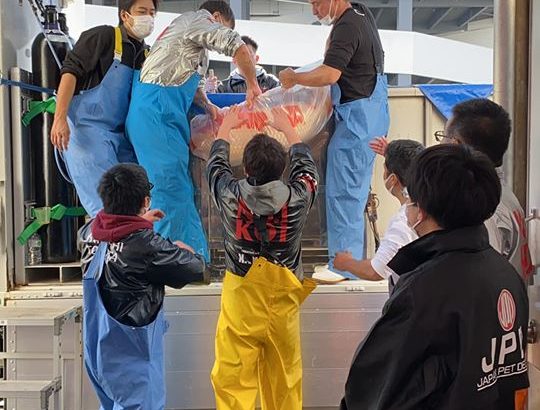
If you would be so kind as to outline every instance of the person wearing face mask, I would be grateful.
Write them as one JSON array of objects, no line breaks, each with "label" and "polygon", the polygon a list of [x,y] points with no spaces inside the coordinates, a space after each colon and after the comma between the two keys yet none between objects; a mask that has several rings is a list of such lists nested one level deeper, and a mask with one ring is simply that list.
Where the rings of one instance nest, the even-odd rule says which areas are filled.
[{"label": "person wearing face mask", "polygon": [[354,355],[340,410],[409,410],[426,409],[449,410],[525,410],[528,384],[526,350],[527,346],[528,302],[526,287],[516,271],[505,258],[491,247],[484,223],[496,210],[501,194],[501,184],[492,163],[485,155],[466,146],[446,144],[428,148],[418,155],[408,175],[407,186],[410,197],[406,211],[408,223],[420,238],[399,250],[388,265],[400,278],[384,308],[381,318],[374,324]]},{"label": "person wearing face mask", "polygon": [[377,251],[372,259],[360,260],[355,260],[350,252],[337,252],[334,262],[335,269],[349,272],[361,279],[373,281],[388,280],[391,291],[399,278],[388,266],[388,262],[395,256],[399,249],[417,239],[416,233],[407,224],[406,210],[408,197],[406,186],[406,177],[409,169],[417,155],[424,149],[423,145],[413,140],[396,140],[389,143],[384,154],[385,161],[384,166],[384,184],[389,193],[399,201],[401,206],[397,214],[393,216]]},{"label": "person wearing face mask", "polygon": [[368,142],[376,137],[387,134],[389,123],[387,81],[384,72],[384,53],[373,15],[365,5],[358,5],[354,9],[347,0],[310,0],[314,14],[323,25],[333,25],[327,44],[323,64],[311,71],[298,73],[289,68],[280,72],[279,77],[283,88],[287,89],[297,85],[317,87],[331,85],[334,109],[335,129],[327,149],[326,188],[326,206],[328,241],[329,271],[317,270],[327,276],[333,275],[336,279],[355,278],[353,274],[338,270],[333,263],[336,252],[349,248],[355,259],[363,259],[365,251],[364,240],[365,233],[364,212],[368,197],[375,154],[369,149]]},{"label": "person wearing face mask", "polygon": [[223,0],[210,0],[203,3],[198,11],[185,13],[173,20],[155,42],[140,72],[140,80],[134,81],[133,96],[126,123],[126,133],[135,150],[139,163],[145,168],[155,185],[153,200],[154,205],[165,212],[165,218],[156,224],[156,231],[166,238],[186,242],[209,260],[207,243],[200,216],[195,205],[194,188],[189,166],[190,156],[190,125],[188,119],[188,112],[193,103],[202,108],[216,119],[219,109],[209,102],[204,91],[204,76],[208,67],[208,51],[216,51],[234,58],[247,83],[247,100],[248,106],[261,92],[256,77],[255,62],[248,48],[234,30],[235,20],[232,8]]},{"label": "person wearing face mask", "polygon": [[130,100],[134,71],[142,66],[147,48],[143,40],[153,31],[154,19],[159,0],[118,0],[119,25],[115,27],[107,26],[98,26],[82,33],[73,50],[69,52],[64,62],[57,94],[56,109],[51,134],[51,141],[64,159],[69,176],[74,184],[80,200],[87,213],[93,218],[102,207],[102,203],[97,193],[97,187],[100,177],[112,166],[121,162],[137,162],[132,146],[123,133]]},{"label": "person wearing face mask", "polygon": [[143,168],[136,164],[117,164],[104,173],[100,181],[98,191],[105,207],[79,231],[79,246],[82,256],[84,324],[84,357],[87,373],[103,409],[163,410],[166,402],[163,345],[167,324],[164,318],[163,307],[166,286],[181,288],[187,284],[205,280],[205,266],[202,256],[195,254],[191,248],[181,243],[173,243],[162,238],[153,231],[152,220],[162,218],[162,213],[149,211],[152,186]]}]

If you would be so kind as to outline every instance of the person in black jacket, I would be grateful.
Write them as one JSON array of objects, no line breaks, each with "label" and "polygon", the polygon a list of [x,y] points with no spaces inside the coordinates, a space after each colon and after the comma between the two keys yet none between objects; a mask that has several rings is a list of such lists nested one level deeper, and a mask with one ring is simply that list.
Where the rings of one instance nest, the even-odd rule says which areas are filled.
[{"label": "person in black jacket", "polygon": [[295,410],[302,410],[302,368],[299,321],[299,306],[315,287],[314,282],[304,278],[301,263],[301,234],[309,212],[316,198],[318,173],[308,146],[302,143],[284,110],[280,108],[273,109],[271,126],[284,133],[290,143],[290,172],[288,184],[280,181],[286,165],[286,152],[279,142],[265,134],[255,135],[245,148],[243,162],[247,178],[240,180],[235,179],[229,161],[229,147],[230,131],[242,124],[238,107],[233,107],[225,117],[212,147],[208,164],[208,179],[212,197],[218,209],[224,228],[226,263],[226,273],[222,289],[221,308],[216,337],[216,357],[211,376],[218,410],[254,410],[259,389],[263,408]]},{"label": "person in black jacket", "polygon": [[68,54],[63,64],[60,83],[58,87],[55,116],[51,131],[51,143],[61,152],[71,179],[76,189],[81,203],[90,216],[94,217],[103,206],[97,192],[97,187],[100,177],[113,165],[124,162],[137,162],[134,150],[124,134],[124,128],[131,97],[131,91],[134,73],[142,67],[147,49],[144,39],[153,31],[155,16],[159,0],[118,0],[119,25],[115,27],[105,25],[92,28],[82,33],[74,48]]},{"label": "person in black jacket", "polygon": [[205,265],[203,258],[182,242],[172,243],[154,232],[152,223],[164,215],[160,210],[149,211],[151,185],[143,168],[135,164],[119,164],[107,171],[100,180],[99,193],[105,208],[91,221],[79,231],[79,245],[82,255],[84,314],[84,354],[87,371],[103,408],[163,409],[165,404],[163,342],[167,324],[164,319],[163,308],[165,286],[180,288],[191,282],[200,282],[204,281]]},{"label": "person in black jacket", "polygon": [[408,224],[419,234],[419,239],[401,249],[388,266],[401,276],[392,295],[383,308],[383,315],[374,325],[354,356],[340,410],[424,410],[521,410],[528,385],[526,350],[526,336],[528,324],[528,300],[525,287],[518,274],[505,258],[489,246],[488,232],[483,223],[495,212],[501,193],[499,178],[490,160],[484,155],[462,145],[440,145],[426,150],[420,154],[410,173],[408,180],[409,199],[407,210]]},{"label": "person in black jacket", "polygon": [[[238,69],[231,72],[229,77],[218,84],[215,92],[220,93],[245,93],[247,89],[247,84],[245,79]],[[264,68],[260,66],[256,66],[256,77],[260,88],[263,93],[280,85],[279,80],[273,74],[268,74]],[[259,61],[259,56],[257,55],[258,45],[251,37],[245,35],[240,37],[248,48],[252,56],[256,63]],[[214,88],[217,79],[213,78],[207,79],[207,85]],[[208,92],[214,91],[207,88]],[[232,62],[235,63],[234,57]]]}]

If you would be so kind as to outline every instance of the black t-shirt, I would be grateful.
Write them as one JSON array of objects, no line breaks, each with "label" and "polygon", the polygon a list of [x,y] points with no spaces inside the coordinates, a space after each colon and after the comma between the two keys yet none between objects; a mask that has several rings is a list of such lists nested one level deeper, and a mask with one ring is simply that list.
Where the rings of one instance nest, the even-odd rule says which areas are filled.
[{"label": "black t-shirt", "polygon": [[340,18],[336,21],[330,34],[328,46],[325,56],[324,64],[343,72],[338,82],[341,92],[341,103],[368,97],[372,94],[376,84],[377,66],[376,58],[380,67],[378,71],[382,71],[383,59],[383,51],[374,19],[367,7],[363,7],[359,10],[350,8],[344,12]]},{"label": "black t-shirt", "polygon": [[[93,88],[100,84],[108,70],[112,64],[114,57],[115,29],[111,26],[104,25],[92,28],[82,33],[79,39],[72,50],[67,55],[62,68],[61,73],[71,73],[77,77],[77,82],[76,93]],[[147,46],[142,42],[128,36],[123,28],[122,30],[123,43],[122,56],[122,64],[129,66],[130,68],[139,69],[141,68],[145,58],[144,50]]]}]

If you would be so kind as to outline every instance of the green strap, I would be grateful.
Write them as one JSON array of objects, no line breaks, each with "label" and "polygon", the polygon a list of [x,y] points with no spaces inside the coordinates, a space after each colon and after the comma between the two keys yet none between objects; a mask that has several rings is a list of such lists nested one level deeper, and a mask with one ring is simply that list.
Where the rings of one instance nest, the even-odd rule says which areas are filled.
[{"label": "green strap", "polygon": [[23,115],[22,120],[23,125],[26,127],[29,125],[33,118],[34,118],[40,114],[45,113],[54,114],[56,107],[56,97],[50,97],[49,99],[42,101],[31,101],[29,105],[29,110]]},{"label": "green strap", "polygon": [[21,245],[25,245],[29,238],[39,230],[43,226],[48,224],[53,220],[61,220],[64,216],[75,217],[81,217],[86,215],[86,211],[81,207],[66,207],[60,203],[52,207],[32,208],[32,217],[35,219],[29,224],[26,227],[17,239]]}]

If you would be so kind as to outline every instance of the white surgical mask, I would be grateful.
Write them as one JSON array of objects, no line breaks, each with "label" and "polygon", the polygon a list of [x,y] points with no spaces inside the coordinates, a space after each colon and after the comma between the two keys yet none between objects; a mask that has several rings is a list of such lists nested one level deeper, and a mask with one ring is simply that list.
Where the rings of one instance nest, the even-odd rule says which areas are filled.
[{"label": "white surgical mask", "polygon": [[318,20],[323,25],[328,26],[333,24],[334,19],[335,18],[330,16],[332,8],[334,1],[332,0],[331,1],[328,14],[324,17]]},{"label": "white surgical mask", "polygon": [[[407,223],[411,229],[417,233],[415,228],[419,226],[423,221],[422,219],[417,219],[417,220],[413,225],[409,225],[408,221]],[[414,203],[407,203],[406,205],[407,207],[412,206],[418,206]]]},{"label": "white surgical mask", "polygon": [[147,37],[153,32],[154,26],[154,17],[150,15],[134,16],[128,14],[133,20],[133,24],[130,28],[133,33],[137,38],[142,40]]},{"label": "white surgical mask", "polygon": [[392,194],[392,191],[395,186],[395,182],[393,185],[392,184],[390,188],[386,188],[386,185],[393,174],[390,174],[384,181],[384,185],[386,189],[387,189],[390,194]]}]

